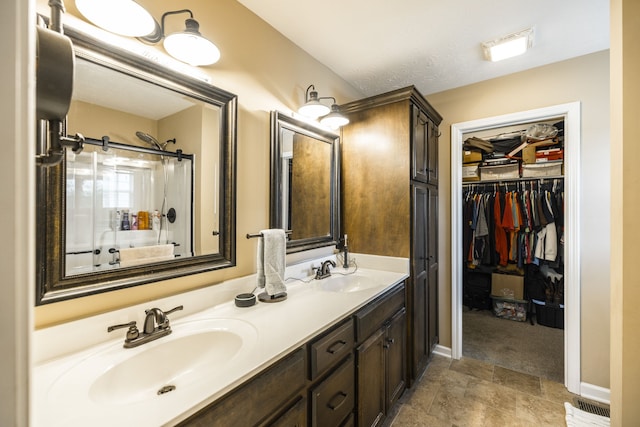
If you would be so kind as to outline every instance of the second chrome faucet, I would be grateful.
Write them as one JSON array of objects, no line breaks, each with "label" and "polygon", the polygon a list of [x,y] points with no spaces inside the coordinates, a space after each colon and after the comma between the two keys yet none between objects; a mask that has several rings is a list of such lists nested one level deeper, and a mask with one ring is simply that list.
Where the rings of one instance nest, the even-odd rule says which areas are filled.
[{"label": "second chrome faucet", "polygon": [[184,308],[181,305],[165,312],[158,308],[152,308],[145,311],[145,318],[142,334],[138,329],[135,321],[124,324],[114,325],[107,328],[108,333],[117,329],[128,328],[123,347],[127,348],[132,348],[155,340],[159,338],[170,334],[171,330],[170,323],[167,315]]}]

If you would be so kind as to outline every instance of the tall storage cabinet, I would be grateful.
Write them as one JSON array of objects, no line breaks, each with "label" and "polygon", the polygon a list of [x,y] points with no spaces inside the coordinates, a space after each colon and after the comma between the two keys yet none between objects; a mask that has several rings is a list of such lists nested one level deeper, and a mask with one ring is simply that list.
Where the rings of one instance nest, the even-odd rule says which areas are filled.
[{"label": "tall storage cabinet", "polygon": [[407,289],[408,363],[410,384],[423,372],[433,348],[438,341],[438,286],[437,233],[438,127],[443,118],[412,85],[406,88],[342,105],[340,110],[349,117],[350,123],[342,128],[341,205],[343,232],[347,234],[351,252],[410,258],[411,276]]}]

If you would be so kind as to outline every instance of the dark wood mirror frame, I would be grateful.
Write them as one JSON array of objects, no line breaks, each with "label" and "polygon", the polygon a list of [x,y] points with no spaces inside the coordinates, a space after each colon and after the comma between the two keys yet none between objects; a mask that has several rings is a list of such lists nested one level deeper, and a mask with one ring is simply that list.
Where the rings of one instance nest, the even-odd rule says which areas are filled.
[{"label": "dark wood mirror frame", "polygon": [[69,276],[65,276],[65,205],[65,162],[51,167],[38,166],[36,170],[37,202],[36,305],[40,305],[179,277],[234,266],[236,258],[236,214],[236,155],[237,99],[235,95],[192,77],[174,71],[151,60],[111,45],[106,45],[98,39],[71,28],[65,28],[65,34],[72,39],[76,56],[133,76],[159,86],[165,87],[184,95],[215,106],[220,109],[219,155],[220,171],[218,183],[219,201],[219,253],[202,255],[138,266]]},{"label": "dark wood mirror frame", "polygon": [[[328,159],[326,159],[330,164],[329,176],[321,178],[328,182],[327,194],[329,202],[326,211],[328,218],[322,218],[322,221],[327,221],[328,227],[327,233],[307,236],[297,237],[295,228],[291,230],[291,237],[287,243],[287,253],[293,253],[337,244],[339,240],[340,224],[340,139],[338,135],[327,130],[321,129],[303,121],[296,119],[281,112],[273,111],[271,115],[271,171],[270,194],[270,228],[288,228],[283,224],[285,216],[282,211],[284,194],[282,182],[285,177],[281,161],[283,149],[282,132],[287,129],[295,134],[316,140],[321,144],[328,144]],[[315,183],[309,183],[308,187],[313,188]],[[311,206],[309,210],[314,210]]]}]

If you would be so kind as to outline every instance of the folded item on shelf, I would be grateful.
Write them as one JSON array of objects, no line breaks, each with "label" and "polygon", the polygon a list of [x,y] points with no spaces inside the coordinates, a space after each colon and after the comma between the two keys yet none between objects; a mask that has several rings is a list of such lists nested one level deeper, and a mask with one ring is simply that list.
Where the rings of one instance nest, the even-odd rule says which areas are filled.
[{"label": "folded item on shelf", "polygon": [[494,147],[492,143],[477,137],[470,137],[465,140],[463,145],[463,149],[468,150],[474,149],[479,149],[488,153],[494,152]]}]

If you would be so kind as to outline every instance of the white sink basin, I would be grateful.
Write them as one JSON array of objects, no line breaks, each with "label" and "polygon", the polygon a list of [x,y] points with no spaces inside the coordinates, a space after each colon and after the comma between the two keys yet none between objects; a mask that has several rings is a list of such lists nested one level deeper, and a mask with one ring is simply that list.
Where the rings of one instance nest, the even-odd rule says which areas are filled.
[{"label": "white sink basin", "polygon": [[201,320],[173,324],[171,334],[135,348],[129,349],[122,348],[122,343],[115,344],[84,359],[61,375],[52,386],[48,394],[48,399],[51,404],[56,400],[67,400],[70,389],[96,404],[117,405],[125,405],[157,399],[166,394],[179,393],[225,369],[238,356],[252,350],[257,340],[257,332],[254,327],[243,321],[235,319],[203,319]]},{"label": "white sink basin", "polygon": [[328,278],[314,281],[313,285],[315,289],[327,292],[336,292],[347,293],[363,291],[388,285],[389,283],[384,281],[384,279],[371,272],[366,272],[359,270],[351,274],[346,274],[334,273]]}]

